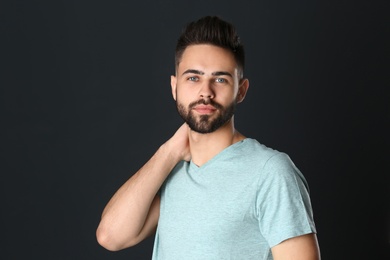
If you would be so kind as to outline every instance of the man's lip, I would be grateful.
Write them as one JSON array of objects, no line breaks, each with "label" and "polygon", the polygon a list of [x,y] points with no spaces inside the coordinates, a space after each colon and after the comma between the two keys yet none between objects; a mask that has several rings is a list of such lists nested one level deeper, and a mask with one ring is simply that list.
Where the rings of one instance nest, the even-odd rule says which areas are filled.
[{"label": "man's lip", "polygon": [[205,114],[214,112],[217,109],[214,106],[210,105],[198,105],[193,108],[193,110],[194,110],[199,113]]}]

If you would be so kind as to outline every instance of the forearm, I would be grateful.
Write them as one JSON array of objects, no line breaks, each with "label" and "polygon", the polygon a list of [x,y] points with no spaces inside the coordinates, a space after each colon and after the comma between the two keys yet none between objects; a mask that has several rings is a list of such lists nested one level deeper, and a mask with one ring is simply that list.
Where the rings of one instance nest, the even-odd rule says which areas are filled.
[{"label": "forearm", "polygon": [[[143,228],[152,229],[157,223],[158,215],[158,209],[151,209],[152,203],[160,187],[170,172],[180,159],[172,150],[167,143],[160,147],[150,160],[136,173],[116,192],[103,211],[102,218],[97,231],[97,236],[100,244],[111,250],[118,250],[132,245],[139,242],[141,235],[145,236],[148,231],[142,230]],[[149,215],[150,220],[145,224]],[[152,204],[159,204],[159,200]]]}]

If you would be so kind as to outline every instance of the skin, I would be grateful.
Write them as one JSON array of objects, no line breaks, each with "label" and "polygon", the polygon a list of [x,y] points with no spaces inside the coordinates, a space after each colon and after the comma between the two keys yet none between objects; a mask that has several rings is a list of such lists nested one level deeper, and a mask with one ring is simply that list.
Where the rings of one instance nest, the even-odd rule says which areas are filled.
[{"label": "skin", "polygon": [[[250,82],[246,79],[239,80],[237,66],[233,56],[229,51],[222,48],[210,45],[194,45],[188,47],[184,52],[180,63],[176,72],[176,76],[171,76],[172,97],[180,104],[187,108],[193,101],[204,100],[206,103],[212,100],[224,107],[228,107],[233,102],[239,103],[243,101],[247,92]],[[192,160],[198,166],[202,165],[221,151],[227,147],[245,138],[243,135],[236,131],[234,127],[234,117],[233,117],[214,132],[207,134],[203,134],[193,131],[189,132],[190,151]],[[198,106],[192,111],[198,122],[203,114],[207,114],[212,120],[219,116],[221,111],[209,106]]]},{"label": "skin", "polygon": [[[108,250],[117,251],[137,244],[155,231],[159,216],[160,199],[156,194],[160,187],[175,165],[182,160],[192,160],[196,165],[201,166],[216,155],[229,146],[245,138],[234,128],[234,115],[215,131],[208,133],[200,133],[190,129],[185,122],[169,140],[162,144],[149,161],[126,182],[120,188],[111,199],[103,211],[101,220],[96,232],[98,242]],[[245,79],[239,79],[237,65],[232,54],[228,50],[211,45],[203,44],[187,47],[176,70],[176,75],[171,77],[172,96],[182,108],[185,115],[191,113],[195,122],[206,127],[212,121],[219,117],[224,110],[234,103],[243,102],[249,86],[249,81]],[[320,259],[317,241],[314,233],[289,239],[272,248],[272,252],[275,260],[316,260]],[[193,106],[189,105],[200,101],[204,102]],[[212,101],[220,105],[213,106]],[[206,123],[203,117],[207,116]]]}]

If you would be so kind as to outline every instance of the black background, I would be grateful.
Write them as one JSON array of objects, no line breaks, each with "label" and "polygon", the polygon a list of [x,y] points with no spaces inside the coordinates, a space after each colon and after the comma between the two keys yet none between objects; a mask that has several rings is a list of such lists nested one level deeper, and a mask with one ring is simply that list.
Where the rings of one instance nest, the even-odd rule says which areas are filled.
[{"label": "black background", "polygon": [[235,125],[241,132],[289,155],[305,175],[309,183],[323,259],[389,259],[389,139],[389,96],[386,91],[389,86],[389,1],[229,1],[185,1],[181,0],[139,1],[66,0],[58,1],[4,1],[0,1],[1,127],[1,204],[0,259],[150,259],[153,237],[130,249],[114,253],[101,248],[96,242],[95,231],[105,204],[120,185],[130,177],[181,124],[170,93],[169,77],[174,71],[173,55],[177,37],[186,23],[205,15],[218,15],[236,25],[246,49],[247,57],[246,75],[250,80],[250,88],[246,100],[238,108]]}]

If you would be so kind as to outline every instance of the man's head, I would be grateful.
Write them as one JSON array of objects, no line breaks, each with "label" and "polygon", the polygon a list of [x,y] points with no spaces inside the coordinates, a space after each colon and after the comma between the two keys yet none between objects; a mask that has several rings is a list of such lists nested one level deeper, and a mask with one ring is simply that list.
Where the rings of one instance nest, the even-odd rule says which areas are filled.
[{"label": "man's head", "polygon": [[232,52],[238,67],[239,75],[240,79],[242,79],[245,65],[245,59],[244,48],[240,41],[240,39],[233,25],[215,16],[206,16],[196,21],[189,23],[179,38],[177,42],[175,54],[175,65],[177,69],[182,57],[183,53],[188,46],[202,44],[208,44],[224,48]]},{"label": "man's head", "polygon": [[180,115],[193,131],[200,133],[210,133],[215,131],[229,123],[233,126],[233,117],[237,103],[241,102],[244,98],[248,88],[249,84],[248,80],[243,78],[244,56],[243,46],[241,45],[233,27],[229,24],[216,17],[206,17],[189,24],[184,32],[179,39],[176,51],[176,75],[171,77],[172,94],[176,102],[178,111]]}]

